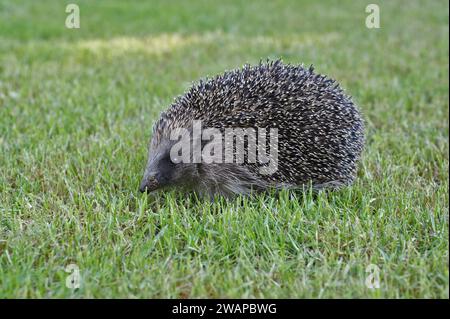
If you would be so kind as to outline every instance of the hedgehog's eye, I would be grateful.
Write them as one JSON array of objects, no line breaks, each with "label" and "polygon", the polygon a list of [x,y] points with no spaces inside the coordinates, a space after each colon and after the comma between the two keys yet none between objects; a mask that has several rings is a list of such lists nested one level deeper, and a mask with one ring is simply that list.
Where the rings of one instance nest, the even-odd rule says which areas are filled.
[{"label": "hedgehog's eye", "polygon": [[162,157],[159,164],[160,168],[167,169],[165,170],[173,168],[178,162],[177,163],[178,158],[171,158],[170,155],[169,155]]},{"label": "hedgehog's eye", "polygon": [[161,160],[169,164],[170,165],[177,165],[175,164],[179,163],[180,159],[179,157],[170,158],[172,157],[169,155],[168,155]]}]

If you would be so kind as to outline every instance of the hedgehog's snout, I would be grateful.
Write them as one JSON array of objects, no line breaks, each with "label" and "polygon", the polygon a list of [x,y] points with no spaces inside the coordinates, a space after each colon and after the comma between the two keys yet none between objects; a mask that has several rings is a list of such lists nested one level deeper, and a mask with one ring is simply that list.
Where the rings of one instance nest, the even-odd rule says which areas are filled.
[{"label": "hedgehog's snout", "polygon": [[155,190],[159,187],[159,183],[155,175],[150,175],[152,176],[144,176],[139,188],[139,191],[143,193],[146,192],[148,193]]}]

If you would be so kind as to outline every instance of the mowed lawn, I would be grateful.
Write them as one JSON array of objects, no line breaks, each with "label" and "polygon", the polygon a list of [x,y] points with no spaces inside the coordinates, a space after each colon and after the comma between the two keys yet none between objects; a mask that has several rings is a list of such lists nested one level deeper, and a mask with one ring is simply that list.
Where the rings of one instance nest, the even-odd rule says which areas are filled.
[{"label": "mowed lawn", "polygon": [[[0,297],[77,298],[195,298],[206,297],[283,298],[449,298],[448,119],[449,77],[448,1],[377,1],[381,11],[381,29],[368,29],[365,25],[367,1],[87,1],[75,0],[81,11],[81,29],[66,29],[65,1],[0,0]],[[281,57],[285,62],[313,64],[317,72],[336,78],[360,107],[366,122],[367,144],[354,186],[335,192],[265,194],[252,199],[215,200],[184,196],[172,191],[149,196],[137,192],[144,168],[151,128],[159,113],[198,79],[248,64]],[[81,286],[76,291],[66,286],[68,264],[76,264],[81,274]],[[366,287],[367,270],[379,268],[380,288],[370,289]]]}]

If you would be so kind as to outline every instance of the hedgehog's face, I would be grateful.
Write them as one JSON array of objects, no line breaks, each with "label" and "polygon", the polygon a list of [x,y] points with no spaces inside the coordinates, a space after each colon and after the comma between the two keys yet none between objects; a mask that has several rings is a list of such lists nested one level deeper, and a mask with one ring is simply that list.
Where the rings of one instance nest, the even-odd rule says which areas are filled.
[{"label": "hedgehog's face", "polygon": [[151,192],[162,188],[168,186],[181,185],[190,179],[190,173],[193,169],[192,164],[177,163],[171,159],[170,151],[175,141],[164,140],[157,145],[151,144],[149,151],[148,159],[144,175],[140,185],[140,192]]}]

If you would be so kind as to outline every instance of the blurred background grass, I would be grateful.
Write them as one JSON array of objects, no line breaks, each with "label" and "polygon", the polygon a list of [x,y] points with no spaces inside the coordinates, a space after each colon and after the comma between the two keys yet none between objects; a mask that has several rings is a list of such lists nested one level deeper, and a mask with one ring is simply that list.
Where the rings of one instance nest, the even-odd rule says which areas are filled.
[{"label": "blurred background grass", "polygon": [[[66,1],[1,1],[0,8],[0,297],[383,297],[448,297],[448,1],[377,1],[381,10],[381,29],[366,29],[366,1],[77,1],[81,12],[81,29],[66,29]],[[175,193],[162,194],[154,201],[136,193],[143,169],[152,125],[160,112],[195,80],[265,58],[283,58],[285,62],[313,64],[317,71],[337,79],[361,108],[367,123],[367,145],[357,183],[351,189],[292,201],[287,193],[278,198],[264,196],[255,202],[220,202],[210,206],[194,199],[179,199]],[[64,265],[76,261],[85,277],[83,288],[76,293],[66,288]],[[384,269],[382,289],[370,292],[364,285],[365,268],[371,262]]]}]

